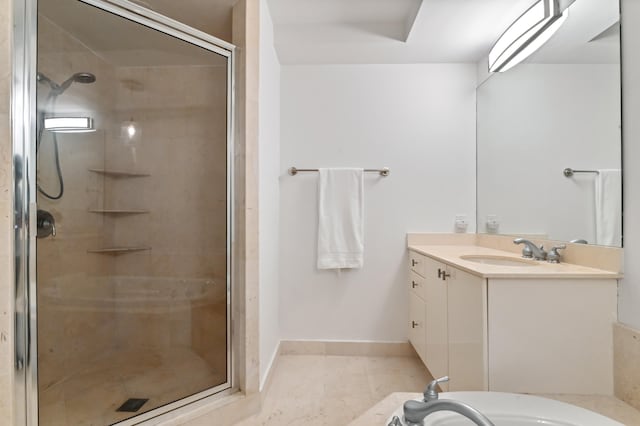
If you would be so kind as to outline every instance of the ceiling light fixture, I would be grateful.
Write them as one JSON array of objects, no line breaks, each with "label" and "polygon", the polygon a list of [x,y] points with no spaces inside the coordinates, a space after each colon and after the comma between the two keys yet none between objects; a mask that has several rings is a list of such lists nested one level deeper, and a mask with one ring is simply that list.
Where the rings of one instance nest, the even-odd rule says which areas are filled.
[{"label": "ceiling light fixture", "polygon": [[92,117],[46,117],[44,120],[44,128],[49,131],[63,133],[71,133],[94,132],[95,130]]},{"label": "ceiling light fixture", "polygon": [[489,54],[489,72],[504,72],[521,62],[547,42],[565,21],[568,15],[568,10],[561,12],[559,7],[558,0],[539,0],[526,11],[501,35],[492,48]]}]

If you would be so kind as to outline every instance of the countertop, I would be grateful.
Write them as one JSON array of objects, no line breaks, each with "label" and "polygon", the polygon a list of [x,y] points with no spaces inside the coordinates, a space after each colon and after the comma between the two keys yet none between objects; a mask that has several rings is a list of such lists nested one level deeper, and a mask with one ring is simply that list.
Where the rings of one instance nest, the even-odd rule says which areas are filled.
[{"label": "countertop", "polygon": [[472,262],[461,258],[461,256],[496,256],[521,259],[518,254],[486,247],[471,245],[409,245],[409,250],[419,253],[474,275],[484,278],[554,278],[569,279],[573,278],[588,279],[615,279],[622,278],[623,274],[579,265],[564,263],[555,264],[544,261],[535,261],[537,265],[531,266],[527,265],[521,266],[502,266]]}]

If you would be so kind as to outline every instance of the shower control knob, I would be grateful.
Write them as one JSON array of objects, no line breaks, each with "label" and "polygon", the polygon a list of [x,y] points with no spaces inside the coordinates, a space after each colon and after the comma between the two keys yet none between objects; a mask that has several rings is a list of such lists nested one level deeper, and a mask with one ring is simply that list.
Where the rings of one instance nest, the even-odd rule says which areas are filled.
[{"label": "shower control knob", "polygon": [[49,236],[55,237],[56,235],[55,219],[51,213],[45,210],[38,209],[37,214],[37,238],[45,238]]}]

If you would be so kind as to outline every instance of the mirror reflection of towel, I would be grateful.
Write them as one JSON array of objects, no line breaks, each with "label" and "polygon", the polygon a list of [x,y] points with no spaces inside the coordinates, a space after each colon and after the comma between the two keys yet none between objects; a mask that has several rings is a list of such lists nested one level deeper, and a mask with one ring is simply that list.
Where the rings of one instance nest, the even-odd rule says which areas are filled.
[{"label": "mirror reflection of towel", "polygon": [[595,181],[595,209],[596,231],[596,244],[600,245],[615,246],[620,247],[622,242],[622,182],[620,169],[603,169],[598,171],[597,177]]},{"label": "mirror reflection of towel", "polygon": [[364,214],[363,169],[319,169],[319,208],[318,249],[317,268],[324,269],[359,268],[363,267],[364,237]]}]

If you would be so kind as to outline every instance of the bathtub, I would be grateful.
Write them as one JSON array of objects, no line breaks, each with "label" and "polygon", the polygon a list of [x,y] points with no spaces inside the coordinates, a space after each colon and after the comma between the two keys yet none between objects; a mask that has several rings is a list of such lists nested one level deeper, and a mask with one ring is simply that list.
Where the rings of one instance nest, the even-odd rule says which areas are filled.
[{"label": "bathtub", "polygon": [[[488,417],[497,426],[624,426],[623,424],[593,412],[573,405],[545,398],[529,395],[494,392],[446,392],[440,394],[440,399],[450,399],[462,401],[472,406]],[[473,425],[472,422],[458,414],[450,412],[437,412],[425,418],[424,426],[466,426]],[[401,406],[393,414],[384,425],[389,424],[394,416],[403,417],[403,411]]]}]

